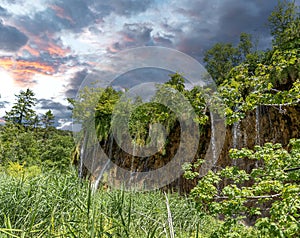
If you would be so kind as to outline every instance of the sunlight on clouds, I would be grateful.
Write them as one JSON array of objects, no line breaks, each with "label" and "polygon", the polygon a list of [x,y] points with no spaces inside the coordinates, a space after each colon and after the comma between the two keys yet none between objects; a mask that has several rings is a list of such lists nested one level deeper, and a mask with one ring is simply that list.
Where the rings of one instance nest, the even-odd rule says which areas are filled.
[{"label": "sunlight on clouds", "polygon": [[63,98],[62,97],[62,91],[64,87],[65,79],[65,75],[57,76],[36,75],[33,79],[36,81],[35,85],[31,88],[34,92],[36,96],[36,98],[51,98],[65,103]]}]

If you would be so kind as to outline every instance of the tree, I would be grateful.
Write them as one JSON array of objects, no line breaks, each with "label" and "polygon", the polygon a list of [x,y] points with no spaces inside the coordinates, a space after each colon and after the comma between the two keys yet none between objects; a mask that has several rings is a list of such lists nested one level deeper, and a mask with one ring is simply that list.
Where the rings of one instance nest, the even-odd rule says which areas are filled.
[{"label": "tree", "polygon": [[253,55],[253,47],[252,38],[251,34],[241,33],[240,38],[239,44],[235,48],[232,43],[218,43],[204,53],[204,61],[206,64],[206,68],[209,73],[214,80],[217,85],[220,85],[226,77],[232,68],[247,60],[251,60],[251,56]]},{"label": "tree", "polygon": [[[190,192],[197,202],[198,207],[212,215],[216,215],[221,214],[224,218],[224,222],[216,232],[214,237],[240,237],[239,232],[243,226],[241,222],[246,218],[250,219],[255,222],[253,229],[249,230],[248,237],[297,237],[300,233],[299,217],[300,199],[300,188],[299,183],[300,175],[299,171],[300,161],[300,139],[292,139],[290,142],[290,151],[284,150],[281,144],[277,144],[267,143],[263,146],[257,146],[252,150],[244,148],[240,150],[234,149],[230,150],[230,155],[233,160],[239,160],[248,159],[248,162],[262,161],[262,165],[249,171],[243,170],[235,166],[224,168],[216,172],[211,171],[199,181],[197,186]],[[185,176],[191,179],[199,175],[192,167],[186,166],[187,170]]]},{"label": "tree", "polygon": [[53,111],[49,110],[43,115],[42,114],[42,118],[41,120],[45,129],[47,129],[51,126],[53,126],[55,118],[55,117],[52,112]]},{"label": "tree", "polygon": [[210,49],[205,52],[204,57],[204,61],[206,64],[206,68],[209,73],[211,76],[215,81],[217,85],[221,84],[221,83],[231,69],[238,64],[239,61],[238,56],[239,54],[237,49],[230,43],[217,43]]},{"label": "tree", "polygon": [[240,36],[240,41],[238,45],[238,49],[240,54],[240,61],[244,61],[246,60],[248,55],[252,53],[253,44],[252,41],[252,36],[253,35],[242,32]]},{"label": "tree", "polygon": [[290,2],[290,1],[285,0],[283,1],[278,1],[278,4],[275,9],[269,17],[269,25],[271,32],[272,37],[273,35],[273,45],[285,49],[290,48],[294,48],[299,47],[300,43],[300,33],[299,29],[300,27],[300,17],[299,6],[295,5],[295,1]]},{"label": "tree", "polygon": [[32,108],[34,107],[36,103],[36,99],[32,90],[28,89],[25,91],[21,90],[20,94],[16,95],[17,101],[13,106],[11,110],[12,111],[6,112],[5,119],[8,122],[10,122],[14,124],[25,126],[31,126],[33,125],[35,121],[36,113]]}]

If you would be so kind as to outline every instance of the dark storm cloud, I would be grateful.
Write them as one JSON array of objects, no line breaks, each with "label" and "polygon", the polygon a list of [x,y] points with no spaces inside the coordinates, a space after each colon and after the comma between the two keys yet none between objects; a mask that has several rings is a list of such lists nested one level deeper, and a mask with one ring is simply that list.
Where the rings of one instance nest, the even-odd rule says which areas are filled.
[{"label": "dark storm cloud", "polygon": [[149,26],[145,24],[140,24],[136,23],[134,24],[125,24],[121,33],[123,36],[125,41],[130,45],[131,42],[138,45],[143,44],[150,42],[151,38],[152,27]]},{"label": "dark storm cloud", "polygon": [[146,46],[153,45],[153,40],[151,36],[152,28],[152,27],[147,24],[142,23],[138,24],[139,23],[134,23],[132,24],[124,24],[122,31],[119,32],[122,38],[120,42],[116,42],[112,44],[108,50],[112,52],[116,52],[127,48],[141,46]]},{"label": "dark storm cloud", "polygon": [[54,10],[56,15],[64,26],[64,28],[70,29],[74,31],[78,31],[82,28],[87,26],[93,22],[95,20],[96,16],[90,9],[88,5],[88,1],[80,0],[65,0],[63,1],[57,1],[54,3],[56,4],[51,6],[53,11]]},{"label": "dark storm cloud", "polygon": [[72,113],[68,108],[67,106],[49,99],[39,99],[37,104],[37,108],[39,109],[46,110],[51,110],[55,118],[54,126],[57,127],[61,125],[60,121],[67,121],[71,119]]},{"label": "dark storm cloud", "polygon": [[235,0],[229,0],[231,1],[226,1],[227,5],[223,3],[222,9],[224,10],[220,14],[219,26],[219,30],[216,39],[222,38],[226,41],[232,41],[237,38],[241,32],[247,32],[260,35],[263,37],[267,36],[266,25],[268,21],[268,17],[274,8],[277,3],[276,1],[250,1],[246,4],[242,2]]},{"label": "dark storm cloud", "polygon": [[216,1],[196,1],[185,5],[190,7],[180,8],[176,10],[177,13],[190,18],[190,21],[184,26],[188,27],[189,31],[182,34],[180,39],[177,44],[178,49],[199,59],[203,54],[203,52],[218,42],[227,42],[238,43],[240,32],[244,32],[252,34],[254,38],[259,40],[259,48],[265,48],[269,46],[270,42],[270,35],[266,26],[269,16],[277,3],[276,1],[264,1],[260,0],[250,1],[226,0],[219,3]]},{"label": "dark storm cloud", "polygon": [[81,84],[88,74],[86,70],[82,70],[82,71],[77,72],[74,77],[69,80],[69,83],[66,88],[65,95],[68,98],[75,98],[78,92],[79,88]]},{"label": "dark storm cloud", "polygon": [[6,51],[17,51],[18,49],[26,44],[28,40],[27,36],[14,27],[5,25],[3,25],[1,21],[0,24],[0,49]]},{"label": "dark storm cloud", "polygon": [[[113,0],[103,4],[103,1],[91,0],[86,1],[82,0],[65,0],[63,1],[55,1],[49,5],[47,9],[41,12],[37,12],[32,19],[29,17],[21,17],[18,22],[20,24],[36,34],[43,32],[45,30],[52,33],[57,32],[63,29],[67,29],[76,32],[80,32],[81,29],[99,21],[103,21],[103,18],[113,13],[120,15],[130,15],[145,11],[151,4],[152,0],[137,1],[129,0],[121,1]],[[25,24],[29,23],[28,28]]]},{"label": "dark storm cloud", "polygon": [[42,33],[46,32],[49,34],[58,32],[64,29],[71,30],[75,32],[79,32],[82,28],[87,26],[93,22],[93,15],[91,11],[87,7],[85,3],[80,1],[73,1],[68,6],[66,0],[59,5],[50,5],[46,10],[39,12],[35,13],[34,17],[28,16],[21,16],[16,20],[16,24],[27,31],[35,35],[42,35]]},{"label": "dark storm cloud", "polygon": [[68,108],[66,106],[58,102],[52,101],[54,100],[46,99],[39,99],[37,103],[38,107],[41,109],[56,111],[64,111]]},{"label": "dark storm cloud", "polygon": [[[119,33],[122,39],[118,42],[115,42],[111,44],[107,50],[112,53],[114,53],[122,50],[128,48],[136,47],[141,46],[145,46],[154,45],[154,39],[152,39],[151,33],[153,29],[152,28],[149,24],[139,23],[134,23],[130,24],[124,23],[123,28]],[[162,40],[160,41],[164,40],[162,38],[160,39],[158,35],[157,41]],[[166,40],[168,39],[164,39],[166,41],[163,43],[167,43]]]},{"label": "dark storm cloud", "polygon": [[167,82],[170,78],[169,74],[176,73],[166,70],[157,68],[153,68],[149,67],[150,68],[143,68],[130,71],[123,74],[118,77],[114,80],[112,84],[115,88],[119,87],[125,89],[129,89],[133,87],[142,83],[152,82],[159,83],[163,83]]}]

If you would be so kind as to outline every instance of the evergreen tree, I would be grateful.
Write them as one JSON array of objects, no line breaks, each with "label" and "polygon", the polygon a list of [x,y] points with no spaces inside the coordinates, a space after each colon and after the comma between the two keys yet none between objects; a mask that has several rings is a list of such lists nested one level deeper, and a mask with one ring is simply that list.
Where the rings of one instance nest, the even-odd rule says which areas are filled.
[{"label": "evergreen tree", "polygon": [[53,111],[49,110],[42,116],[41,122],[42,120],[43,126],[46,128],[44,129],[48,129],[51,126],[53,126],[55,117],[52,112]]},{"label": "evergreen tree", "polygon": [[21,90],[20,94],[16,95],[17,100],[14,104],[12,108],[9,112],[6,112],[5,119],[8,122],[10,122],[14,124],[26,126],[30,126],[34,125],[36,116],[36,112],[33,109],[36,103],[36,99],[32,90],[28,89],[25,91]]},{"label": "evergreen tree", "polygon": [[269,17],[269,25],[273,39],[273,45],[284,49],[299,48],[300,44],[300,17],[299,6],[296,5],[294,0],[293,2],[285,0],[283,1],[279,1],[275,9]]}]

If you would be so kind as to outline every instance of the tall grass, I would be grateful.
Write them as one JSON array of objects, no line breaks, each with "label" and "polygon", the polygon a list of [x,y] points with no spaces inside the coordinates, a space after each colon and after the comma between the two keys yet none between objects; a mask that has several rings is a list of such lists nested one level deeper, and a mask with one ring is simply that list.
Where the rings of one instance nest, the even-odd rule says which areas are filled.
[{"label": "tall grass", "polygon": [[[160,192],[131,193],[122,191],[100,189],[94,194],[88,181],[80,181],[77,177],[75,172],[71,171],[63,174],[54,171],[30,178],[21,177],[11,177],[4,172],[0,172],[0,237],[131,237],[135,238],[152,237],[163,237],[168,238],[173,233],[178,237],[203,237],[210,234],[217,224],[214,220],[197,211],[193,202],[187,198],[172,194],[167,194],[167,208],[166,203],[166,197]],[[172,215],[172,227],[169,226],[170,214]]]}]

